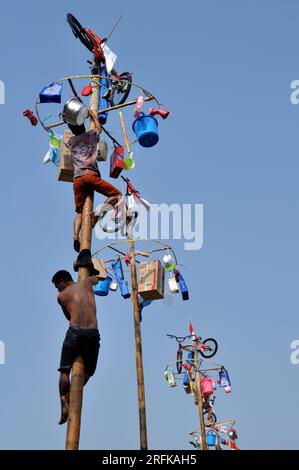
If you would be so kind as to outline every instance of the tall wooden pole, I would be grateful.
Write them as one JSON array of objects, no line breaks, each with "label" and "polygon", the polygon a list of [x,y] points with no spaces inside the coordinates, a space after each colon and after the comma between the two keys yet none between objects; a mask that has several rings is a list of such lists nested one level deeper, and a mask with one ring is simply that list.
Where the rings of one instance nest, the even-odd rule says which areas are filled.
[{"label": "tall wooden pole", "polygon": [[195,340],[193,343],[194,353],[194,362],[195,376],[196,390],[198,405],[199,416],[200,422],[201,431],[202,445],[202,449],[204,450],[208,450],[208,448],[206,440],[206,436],[204,419],[203,408],[203,401],[201,389],[200,384],[200,376],[198,364],[198,353],[196,345],[196,344]]},{"label": "tall wooden pole", "polygon": [[[74,362],[72,369],[70,393],[69,410],[66,443],[66,450],[78,450],[79,446],[82,404],[83,398],[84,374],[84,362],[82,357],[78,356]],[[93,211],[93,193],[88,195],[84,204],[82,216],[81,237],[80,250],[85,249],[91,249],[92,229],[92,221],[91,214]],[[99,87],[93,87],[90,103],[90,109],[97,113],[99,100]],[[89,276],[89,269],[81,267],[78,271],[78,281],[81,281]],[[99,65],[94,58],[92,73],[94,75],[98,74]],[[90,121],[90,129],[94,129],[94,123],[92,119]]]},{"label": "tall wooden pole", "polygon": [[141,330],[139,309],[138,292],[137,271],[136,266],[135,249],[133,229],[133,223],[128,223],[128,234],[130,255],[131,281],[132,291],[131,296],[133,307],[134,321],[135,337],[136,359],[137,380],[138,394],[139,419],[140,439],[140,450],[148,450],[147,436],[146,415],[145,398],[144,375],[143,371],[142,348]]}]

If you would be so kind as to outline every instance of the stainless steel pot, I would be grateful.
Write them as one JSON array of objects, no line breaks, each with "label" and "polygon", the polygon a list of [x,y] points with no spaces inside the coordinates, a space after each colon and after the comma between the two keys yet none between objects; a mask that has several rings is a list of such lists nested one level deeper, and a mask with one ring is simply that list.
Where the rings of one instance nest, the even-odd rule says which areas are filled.
[{"label": "stainless steel pot", "polygon": [[64,106],[63,111],[60,115],[64,122],[76,126],[81,126],[84,122],[84,121],[88,116],[88,109],[78,98],[74,97],[67,101],[67,102]]}]

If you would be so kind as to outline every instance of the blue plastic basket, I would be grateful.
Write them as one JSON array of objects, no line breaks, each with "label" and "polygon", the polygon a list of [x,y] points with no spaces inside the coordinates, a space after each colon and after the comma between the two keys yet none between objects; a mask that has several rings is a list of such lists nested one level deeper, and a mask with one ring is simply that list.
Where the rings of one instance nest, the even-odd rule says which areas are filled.
[{"label": "blue plastic basket", "polygon": [[212,431],[208,431],[206,438],[207,444],[209,446],[215,446],[216,441],[216,437],[214,433]]},{"label": "blue plastic basket", "polygon": [[100,280],[93,288],[95,295],[102,296],[106,296],[108,295],[110,286],[112,279],[110,276],[106,276],[108,277],[104,280]]},{"label": "blue plastic basket", "polygon": [[157,144],[159,139],[158,130],[158,121],[154,117],[150,115],[146,115],[142,112],[139,117],[132,123],[132,128],[137,138],[140,145],[144,147],[151,147]]}]

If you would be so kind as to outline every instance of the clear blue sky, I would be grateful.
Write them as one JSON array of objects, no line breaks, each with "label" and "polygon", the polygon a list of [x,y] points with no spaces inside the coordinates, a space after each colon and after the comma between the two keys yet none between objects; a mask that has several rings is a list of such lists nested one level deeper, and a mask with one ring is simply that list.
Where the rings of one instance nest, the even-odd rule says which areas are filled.
[{"label": "clear blue sky", "polygon": [[[43,166],[42,159],[47,150],[47,136],[41,128],[32,128],[22,115],[24,109],[31,108],[41,88],[61,76],[87,72],[88,53],[73,36],[65,20],[66,12],[71,12],[104,37],[122,12],[124,17],[110,40],[110,46],[118,55],[117,69],[133,71],[136,82],[149,89],[172,109],[172,118],[160,124],[160,143],[150,151],[140,151],[133,181],[148,200],[158,203],[204,203],[204,247],[198,252],[184,251],[182,241],[173,242],[190,288],[191,301],[183,303],[179,298],[169,307],[158,301],[145,311],[142,325],[149,442],[150,449],[190,449],[188,435],[197,424],[197,410],[181,388],[169,389],[163,378],[164,366],[175,358],[175,345],[166,338],[166,333],[186,334],[190,316],[198,333],[217,338],[219,345],[217,361],[226,365],[231,375],[233,391],[228,397],[219,392],[216,407],[218,418],[236,417],[240,448],[298,449],[298,367],[290,363],[290,342],[299,338],[298,319],[298,237],[299,106],[290,104],[290,82],[299,78],[298,25],[299,6],[296,0],[278,1],[198,0],[185,3],[175,1],[125,2],[72,1],[28,2],[1,2],[0,54],[1,58],[0,77],[6,84],[6,104],[0,106],[2,171],[1,298],[0,338],[6,345],[6,365],[0,365],[0,449],[63,449],[66,428],[58,427],[59,409],[57,385],[60,350],[67,325],[56,302],[56,293],[50,281],[52,274],[59,268],[70,269],[74,258],[72,247],[73,198],[71,184],[57,182],[54,166]],[[97,301],[102,341],[97,373],[85,390],[81,437],[81,449],[133,449],[139,446],[133,323],[130,302],[115,294]],[[101,166],[103,177],[108,175],[108,164]],[[93,249],[102,245],[94,239]],[[165,177],[172,182],[165,187]]]}]

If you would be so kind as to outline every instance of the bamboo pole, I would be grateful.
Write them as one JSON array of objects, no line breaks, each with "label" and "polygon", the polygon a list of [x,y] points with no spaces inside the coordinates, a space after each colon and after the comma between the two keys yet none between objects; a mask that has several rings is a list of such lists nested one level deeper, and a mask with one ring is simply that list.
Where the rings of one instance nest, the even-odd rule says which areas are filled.
[{"label": "bamboo pole", "polygon": [[144,375],[143,371],[142,346],[141,330],[139,309],[137,276],[135,248],[133,229],[133,224],[131,221],[128,225],[129,248],[130,254],[131,278],[132,291],[131,296],[133,307],[134,321],[135,337],[136,359],[137,380],[138,396],[139,419],[140,441],[140,450],[148,450],[147,437],[146,415],[145,398]]},{"label": "bamboo pole", "polygon": [[195,376],[196,390],[198,403],[198,407],[200,423],[201,432],[202,444],[202,449],[204,450],[208,450],[206,439],[205,427],[203,411],[203,401],[200,384],[200,377],[198,365],[198,353],[196,345],[196,344],[195,340],[193,343],[194,349],[194,362]]},{"label": "bamboo pole", "polygon": [[[84,362],[82,357],[78,356],[74,362],[72,369],[70,393],[69,411],[67,431],[66,442],[66,450],[78,450],[79,444],[81,421],[81,414],[83,398],[84,376]],[[80,250],[85,249],[91,249],[92,229],[92,221],[91,214],[93,210],[93,193],[88,195],[84,204],[82,216],[81,237]],[[90,103],[90,109],[97,113],[99,100],[99,87],[93,87]],[[89,269],[81,267],[78,271],[78,281],[85,279],[89,276]],[[98,69],[98,65],[95,59],[93,65],[96,72]],[[94,128],[93,120],[90,120],[90,129]]]}]

